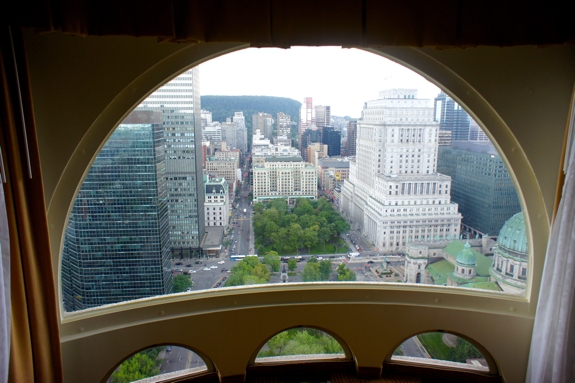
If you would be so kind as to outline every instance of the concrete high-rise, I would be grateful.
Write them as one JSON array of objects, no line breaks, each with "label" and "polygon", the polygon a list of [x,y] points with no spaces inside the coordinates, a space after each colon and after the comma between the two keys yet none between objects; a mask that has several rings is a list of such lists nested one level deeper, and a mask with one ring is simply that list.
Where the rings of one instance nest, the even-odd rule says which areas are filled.
[{"label": "concrete high-rise", "polygon": [[357,120],[353,120],[348,122],[347,133],[347,152],[348,156],[356,156],[357,138]]},{"label": "concrete high-rise", "polygon": [[172,288],[169,239],[165,147],[161,111],[133,111],[118,127],[110,137],[96,158],[76,197],[66,230],[62,263],[62,290],[65,311],[73,311],[145,297],[170,293]]},{"label": "concrete high-rise", "polygon": [[315,127],[315,110],[313,107],[313,102],[312,97],[305,97],[300,110],[300,118],[298,130],[298,146],[302,155],[305,160],[305,154],[306,150],[301,143],[303,142],[302,137],[305,131],[312,123]]},{"label": "concrete high-rise", "polygon": [[320,129],[325,126],[331,126],[331,110],[330,106],[319,105],[315,107],[315,114],[316,122],[315,120],[316,125]]},{"label": "concrete high-rise", "polygon": [[259,112],[259,113],[252,115],[252,133],[259,129],[262,135],[263,134],[265,138],[271,140],[273,136],[272,132],[273,128],[273,119],[271,115],[263,112]]},{"label": "concrete high-rise", "polygon": [[285,114],[281,112],[280,111],[277,115],[277,122],[276,120],[277,128],[277,136],[285,136],[289,138],[291,138],[291,119],[290,115]]},{"label": "concrete high-rise", "polygon": [[461,106],[445,93],[441,92],[435,99],[434,104],[434,121],[438,122],[441,130],[447,130],[452,132],[452,141],[469,141],[470,118],[466,111]]},{"label": "concrete high-rise", "polygon": [[429,107],[429,100],[417,98],[417,89],[392,89],[380,92],[379,99],[366,102],[358,125],[357,158],[350,163],[350,179],[346,180],[341,192],[340,208],[351,220],[355,227],[359,229],[382,251],[404,251],[407,243],[416,240],[437,240],[459,238],[461,216],[458,212],[458,206],[450,199],[451,177],[436,173],[438,142],[438,125],[433,119],[433,108]]},{"label": "concrete high-rise", "polygon": [[200,245],[204,234],[204,217],[202,207],[204,203],[204,192],[202,170],[202,148],[200,144],[202,136],[199,79],[199,69],[196,67],[185,72],[163,86],[148,97],[137,109],[142,110],[157,110],[163,112],[163,123],[166,146],[166,170],[170,235],[170,243],[173,252],[201,253]]},{"label": "concrete high-rise", "polygon": [[247,129],[245,123],[245,118],[242,112],[235,112],[232,120],[236,125],[236,141],[239,149],[245,154],[248,152],[248,144]]}]

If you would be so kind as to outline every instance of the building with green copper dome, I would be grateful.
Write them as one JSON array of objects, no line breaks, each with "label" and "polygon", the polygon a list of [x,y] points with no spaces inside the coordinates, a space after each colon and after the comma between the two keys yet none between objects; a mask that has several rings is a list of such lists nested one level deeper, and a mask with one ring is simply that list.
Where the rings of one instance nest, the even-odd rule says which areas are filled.
[{"label": "building with green copper dome", "polygon": [[528,249],[527,236],[523,213],[521,212],[511,217],[500,230],[496,248],[494,250],[494,256],[492,265],[490,269],[491,281],[497,283],[503,291],[513,294],[523,295],[525,291],[528,271]]},{"label": "building with green copper dome", "polygon": [[456,258],[454,276],[461,279],[470,280],[476,276],[476,266],[477,262],[476,257],[470,246],[469,241],[466,241],[462,250],[457,254]]}]

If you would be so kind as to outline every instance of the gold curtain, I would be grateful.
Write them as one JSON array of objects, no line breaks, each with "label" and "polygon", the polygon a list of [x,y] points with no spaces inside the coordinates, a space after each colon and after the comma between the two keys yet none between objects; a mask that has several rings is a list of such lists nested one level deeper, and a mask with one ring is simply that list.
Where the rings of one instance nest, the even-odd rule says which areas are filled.
[{"label": "gold curtain", "polygon": [[2,27],[0,34],[0,83],[2,91],[0,98],[0,137],[6,181],[3,185],[5,195],[9,229],[11,256],[11,339],[9,378],[10,382],[62,382],[62,373],[56,296],[52,269],[48,230],[39,157],[22,35],[19,29]]},{"label": "gold curtain", "polygon": [[258,46],[286,47],[296,45],[328,45],[366,47],[394,46],[449,47],[539,45],[575,43],[574,2],[527,1],[517,0],[502,1],[488,0],[479,1],[459,0],[354,0],[337,2],[329,0],[159,0],[144,2],[136,0],[109,1],[93,0],[10,0],[10,5],[2,10],[9,24],[34,28],[39,32],[59,31],[82,36],[90,35],[107,36],[155,36],[161,41],[186,42],[243,42]]}]

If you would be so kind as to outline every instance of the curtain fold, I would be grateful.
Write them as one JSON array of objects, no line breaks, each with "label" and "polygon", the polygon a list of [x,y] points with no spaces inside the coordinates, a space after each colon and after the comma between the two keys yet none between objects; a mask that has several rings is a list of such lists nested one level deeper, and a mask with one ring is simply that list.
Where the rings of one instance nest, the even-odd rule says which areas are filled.
[{"label": "curtain fold", "polygon": [[569,154],[568,163],[561,201],[558,208],[547,250],[532,339],[527,377],[527,382],[536,383],[550,382],[565,383],[575,382],[575,219],[575,151],[571,150]]},{"label": "curtain fold", "polygon": [[5,197],[11,256],[11,335],[9,370],[9,382],[62,382],[62,374],[56,294],[53,274],[38,148],[37,144],[22,34],[18,28],[2,27],[0,31],[0,123],[1,133],[0,138],[6,182],[3,187]]},{"label": "curtain fold", "polygon": [[158,0],[147,2],[135,0],[112,1],[90,0],[13,0],[3,16],[7,18],[9,25],[35,28],[39,32],[59,31],[82,36],[141,36],[156,37],[161,41],[184,42],[243,42],[258,46],[287,47],[297,45],[329,45],[367,47],[395,46],[446,47],[500,46],[575,44],[575,24],[572,19],[575,3],[570,1],[554,2],[510,0],[506,1],[476,1],[454,0],[431,1],[407,0],[364,0],[335,2],[330,0]]}]

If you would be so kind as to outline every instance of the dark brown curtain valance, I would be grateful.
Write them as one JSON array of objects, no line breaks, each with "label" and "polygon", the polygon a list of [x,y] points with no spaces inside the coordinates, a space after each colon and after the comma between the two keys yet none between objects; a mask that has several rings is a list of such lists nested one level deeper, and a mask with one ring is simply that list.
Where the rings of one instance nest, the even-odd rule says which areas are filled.
[{"label": "dark brown curtain valance", "polygon": [[4,22],[10,25],[35,28],[39,32],[59,31],[82,36],[140,36],[157,37],[160,41],[183,42],[245,42],[257,46],[331,45],[373,47],[390,46],[443,47],[499,46],[575,44],[575,1],[517,1],[433,0],[360,0],[335,1],[331,0],[156,0],[152,1],[126,0],[119,1],[101,0],[8,0],[11,4],[3,10]]}]

